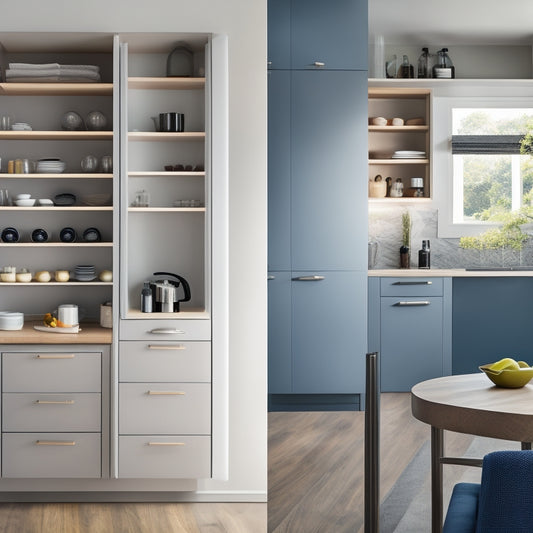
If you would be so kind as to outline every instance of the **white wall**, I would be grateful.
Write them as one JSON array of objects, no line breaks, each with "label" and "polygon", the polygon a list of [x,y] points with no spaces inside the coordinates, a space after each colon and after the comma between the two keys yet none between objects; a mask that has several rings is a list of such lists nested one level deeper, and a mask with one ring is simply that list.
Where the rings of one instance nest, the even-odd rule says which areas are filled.
[{"label": "white wall", "polygon": [[0,31],[165,32],[210,32],[227,34],[229,46],[229,86],[230,262],[230,399],[230,479],[226,482],[203,482],[199,490],[219,494],[220,499],[254,499],[262,502],[266,499],[267,474],[266,325],[267,308],[266,289],[266,189],[266,1],[234,0],[92,0],[87,2],[58,0],[21,0],[10,3],[0,18]]}]

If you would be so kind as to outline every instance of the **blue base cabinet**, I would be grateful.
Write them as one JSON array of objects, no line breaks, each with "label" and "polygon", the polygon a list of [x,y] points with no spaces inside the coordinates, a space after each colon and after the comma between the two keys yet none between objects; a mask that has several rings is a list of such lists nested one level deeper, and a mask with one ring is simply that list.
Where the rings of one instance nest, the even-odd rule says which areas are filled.
[{"label": "blue base cabinet", "polygon": [[486,277],[472,278],[455,278],[453,286],[453,374],[459,374],[479,372],[478,366],[496,361],[504,357],[511,357],[517,360],[523,360],[532,366],[533,362],[533,277]]},{"label": "blue base cabinet", "polygon": [[369,352],[378,351],[380,355],[381,392],[401,392],[408,391],[418,382],[433,378],[451,374],[451,318],[452,278],[417,278],[406,277],[402,278],[369,278]]}]

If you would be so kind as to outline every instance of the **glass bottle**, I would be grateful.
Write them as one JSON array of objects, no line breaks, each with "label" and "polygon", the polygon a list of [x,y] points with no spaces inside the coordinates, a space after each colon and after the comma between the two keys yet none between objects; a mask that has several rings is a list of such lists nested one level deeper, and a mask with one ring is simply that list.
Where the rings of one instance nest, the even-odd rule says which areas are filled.
[{"label": "glass bottle", "polygon": [[433,68],[433,77],[435,78],[448,79],[455,78],[455,68],[448,54],[448,48],[443,48],[437,52],[438,60],[437,58],[437,63]]},{"label": "glass bottle", "polygon": [[414,78],[414,67],[409,62],[408,56],[403,54],[403,58],[402,63],[399,68],[397,74],[397,78]]},{"label": "glass bottle", "polygon": [[418,253],[418,267],[422,269],[430,269],[430,240],[422,240],[422,249]]},{"label": "glass bottle", "polygon": [[423,52],[420,56],[418,60],[418,78],[432,78],[432,72],[430,62],[430,58],[434,54],[430,54],[428,47],[421,48]]}]

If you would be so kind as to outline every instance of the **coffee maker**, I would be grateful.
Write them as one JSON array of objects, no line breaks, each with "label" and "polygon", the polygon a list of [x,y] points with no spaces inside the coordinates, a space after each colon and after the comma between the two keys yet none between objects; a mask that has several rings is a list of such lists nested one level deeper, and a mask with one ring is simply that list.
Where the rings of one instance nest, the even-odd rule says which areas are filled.
[{"label": "coffee maker", "polygon": [[[158,312],[171,313],[180,311],[180,303],[191,300],[191,295],[189,283],[183,277],[176,274],[165,272],[155,272],[153,276],[166,276],[168,278],[159,279],[150,282],[149,285],[152,292],[152,312]],[[180,284],[183,290],[183,297],[179,299]],[[168,279],[169,276],[176,279]]]}]

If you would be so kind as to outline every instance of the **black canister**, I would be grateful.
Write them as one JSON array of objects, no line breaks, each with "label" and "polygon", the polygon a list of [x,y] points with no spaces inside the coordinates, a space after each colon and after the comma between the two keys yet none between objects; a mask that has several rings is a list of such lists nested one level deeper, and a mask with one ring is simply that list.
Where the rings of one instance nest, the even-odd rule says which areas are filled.
[{"label": "black canister", "polygon": [[430,240],[422,240],[422,249],[418,253],[418,264],[419,268],[423,268],[428,269],[430,268]]},{"label": "black canister", "polygon": [[73,228],[69,227],[64,227],[60,232],[60,239],[61,241],[66,243],[75,242],[77,238],[77,236],[76,232]]},{"label": "black canister", "polygon": [[18,242],[19,240],[19,235],[18,231],[14,228],[12,227],[8,227],[3,230],[1,234],[1,238],[3,242],[10,243]]},{"label": "black canister", "polygon": [[48,239],[48,234],[45,229],[40,228],[33,230],[33,231],[31,235],[31,240],[34,242],[39,243],[46,242]]}]

